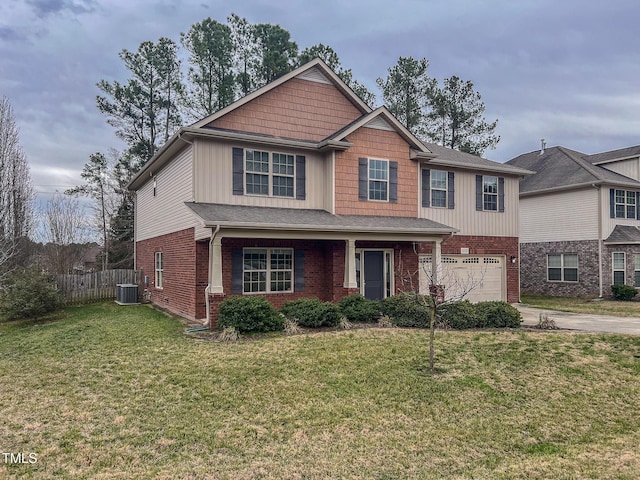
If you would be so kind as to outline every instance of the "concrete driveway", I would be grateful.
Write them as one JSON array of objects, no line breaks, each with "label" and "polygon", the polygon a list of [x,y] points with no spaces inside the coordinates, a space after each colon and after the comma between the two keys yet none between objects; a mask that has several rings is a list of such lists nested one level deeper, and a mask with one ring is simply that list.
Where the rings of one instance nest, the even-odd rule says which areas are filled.
[{"label": "concrete driveway", "polygon": [[629,334],[640,335],[640,317],[621,317],[593,314],[572,313],[534,308],[519,304],[513,304],[521,312],[523,319],[523,326],[534,326],[538,323],[540,313],[545,312],[551,320],[552,318],[559,328],[579,331]]}]

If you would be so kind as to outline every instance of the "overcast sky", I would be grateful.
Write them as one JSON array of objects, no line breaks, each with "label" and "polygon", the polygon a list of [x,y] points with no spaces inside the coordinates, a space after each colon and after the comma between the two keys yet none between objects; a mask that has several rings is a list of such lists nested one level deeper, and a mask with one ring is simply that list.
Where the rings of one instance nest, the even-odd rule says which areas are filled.
[{"label": "overcast sky", "polygon": [[503,162],[519,154],[538,149],[544,137],[548,146],[561,145],[590,154],[640,144],[640,2],[636,0],[451,0],[334,1],[250,0],[246,1],[210,0],[195,1],[107,0],[2,0],[0,7],[0,95],[9,97],[20,131],[20,140],[29,160],[33,182],[42,199],[48,193],[81,183],[80,172],[92,152],[125,148],[96,107],[97,83],[100,79],[126,81],[128,74],[117,54],[123,49],[136,50],[140,42],[166,36],[179,43],[179,34],[208,16],[223,23],[232,11],[254,23],[274,23],[288,30],[301,49],[319,43],[331,45],[338,53],[343,65],[382,99],[374,81],[402,56],[429,59],[429,74],[440,81],[453,75],[472,81],[486,105],[486,120],[500,119],[497,133],[502,137],[497,149],[485,152],[487,158]]}]

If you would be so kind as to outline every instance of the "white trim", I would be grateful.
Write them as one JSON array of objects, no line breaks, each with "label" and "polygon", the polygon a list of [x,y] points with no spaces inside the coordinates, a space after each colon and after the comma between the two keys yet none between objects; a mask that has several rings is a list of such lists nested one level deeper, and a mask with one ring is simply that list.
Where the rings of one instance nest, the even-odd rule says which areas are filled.
[{"label": "white trim", "polygon": [[[367,189],[368,195],[367,197],[368,201],[389,203],[390,173],[390,161],[387,159],[371,158],[367,158]],[[370,183],[371,181],[378,182],[386,182],[386,199],[377,199],[371,198],[371,188]],[[371,161],[377,161],[386,163],[386,179],[381,179],[371,178]]]},{"label": "white trim", "polygon": [[[612,252],[611,259],[611,281],[612,285],[615,284],[615,272],[623,272],[623,276],[624,276],[622,284],[626,284],[627,279],[626,272],[626,252]],[[614,256],[622,254],[623,264],[623,269],[616,269],[615,266]]]},{"label": "white trim", "polygon": [[314,67],[298,75],[293,78],[298,78],[304,80],[331,85],[333,82],[325,75],[323,73],[320,69]]},{"label": "white trim", "polygon": [[[242,272],[242,295],[267,294],[292,293],[294,292],[295,272],[294,260],[295,261],[294,249],[289,247],[243,247],[242,252],[243,265]],[[245,265],[244,256],[247,251],[266,251],[266,270],[248,270],[251,272],[265,272],[265,291],[253,291],[249,292],[245,291],[245,281],[244,283]],[[277,269],[274,271],[283,272],[291,272],[290,283],[290,289],[286,290],[271,290],[271,275],[272,271],[271,266],[271,255],[274,250],[286,251],[290,252],[291,258],[291,269]]]},{"label": "white trim", "polygon": [[[164,260],[162,251],[155,251],[154,254],[154,288],[158,290],[163,290],[164,286],[164,277],[163,273],[164,269]],[[160,260],[158,263],[158,259]],[[158,264],[160,265],[158,268]]]},{"label": "white trim", "polygon": [[[394,252],[394,248],[377,248],[371,247],[369,248],[356,248],[354,253],[360,257],[360,266],[359,273],[356,269],[355,273],[356,277],[356,289],[359,282],[360,287],[359,287],[361,295],[365,296],[364,268],[365,262],[364,257],[364,253],[369,251],[382,252],[383,254],[383,266],[382,281],[384,285],[383,292],[383,298],[387,298],[387,287],[386,280],[389,275],[390,283],[389,291],[390,295],[394,295],[395,289],[395,273]],[[389,265],[392,271],[388,273],[387,260],[387,255],[390,255],[390,260]],[[356,265],[354,263],[354,270]]]}]

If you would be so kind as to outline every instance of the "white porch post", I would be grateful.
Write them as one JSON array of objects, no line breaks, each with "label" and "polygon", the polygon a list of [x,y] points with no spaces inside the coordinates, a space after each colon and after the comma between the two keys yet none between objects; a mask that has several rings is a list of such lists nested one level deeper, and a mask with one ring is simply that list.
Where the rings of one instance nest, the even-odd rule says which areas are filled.
[{"label": "white porch post", "polygon": [[441,246],[442,240],[437,240],[432,243],[432,260],[431,285],[437,285],[441,282],[442,276],[442,263]]},{"label": "white porch post", "polygon": [[223,294],[222,269],[222,256],[221,243],[222,237],[219,235],[215,235],[210,242],[209,271],[210,293],[215,294]]},{"label": "white porch post", "polygon": [[356,268],[355,255],[355,239],[350,238],[350,239],[345,240],[345,263],[344,288],[357,288]]}]

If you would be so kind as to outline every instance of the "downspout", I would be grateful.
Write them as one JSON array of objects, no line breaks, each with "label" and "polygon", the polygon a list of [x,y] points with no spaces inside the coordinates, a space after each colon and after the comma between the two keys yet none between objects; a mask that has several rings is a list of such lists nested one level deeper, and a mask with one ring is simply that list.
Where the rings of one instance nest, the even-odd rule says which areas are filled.
[{"label": "downspout", "polygon": [[598,194],[598,261],[599,283],[599,298],[603,298],[604,290],[603,282],[602,261],[602,245],[603,241],[602,234],[602,218],[603,214],[602,209],[602,192],[600,186],[595,184],[591,185],[597,190]]},{"label": "downspout", "polygon": [[212,261],[213,243],[216,236],[220,230],[220,225],[218,224],[212,234],[210,239],[209,246],[208,274],[208,283],[205,289],[206,318],[204,325],[206,327],[210,327],[210,300],[209,296],[211,284],[212,272]]}]

